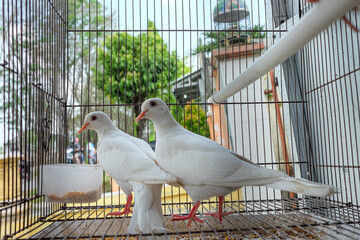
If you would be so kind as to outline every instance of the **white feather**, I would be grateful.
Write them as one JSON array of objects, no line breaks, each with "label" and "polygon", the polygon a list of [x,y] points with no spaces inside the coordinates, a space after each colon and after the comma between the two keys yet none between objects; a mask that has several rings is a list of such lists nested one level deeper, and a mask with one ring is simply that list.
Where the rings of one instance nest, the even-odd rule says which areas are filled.
[{"label": "white feather", "polygon": [[154,185],[146,184],[142,184],[135,182],[133,183],[134,189],[134,195],[137,202],[136,203],[134,209],[134,213],[129,225],[128,229],[128,233],[132,234],[143,233],[152,233],[150,232],[158,233],[165,232],[166,230],[163,225],[163,217],[161,205],[161,194],[162,184],[152,184]]},{"label": "white feather", "polygon": [[100,164],[106,173],[115,179],[115,180],[128,196],[134,191],[135,202],[132,219],[128,228],[129,233],[149,233],[163,229],[163,221],[161,203],[161,187],[163,183],[172,183],[176,184],[177,178],[165,172],[156,164],[155,155],[149,144],[142,140],[131,136],[119,130],[105,113],[101,112],[92,112],[85,117],[84,124],[87,125],[87,129],[91,129],[96,131],[99,137],[97,156]]},{"label": "white feather", "polygon": [[183,186],[193,201],[203,200],[213,196],[223,196],[243,186],[267,186],[289,191],[300,193],[312,196],[329,196],[337,191],[335,187],[308,181],[303,179],[296,179],[288,176],[282,172],[262,167],[255,164],[249,160],[223,147],[219,144],[209,139],[193,133],[180,126],[174,119],[163,101],[155,98],[145,101],[142,106],[142,111],[146,111],[145,117],[151,119],[154,123],[156,131],[156,158],[159,166],[167,172],[175,176],[179,179],[179,183]]},{"label": "white feather", "polygon": [[321,184],[316,182],[309,181],[305,179],[294,178],[290,177],[286,176],[288,177],[282,177],[275,182],[271,184],[268,184],[267,186],[285,191],[294,192],[306,195],[320,197],[329,196],[339,192],[339,190],[333,186]]}]

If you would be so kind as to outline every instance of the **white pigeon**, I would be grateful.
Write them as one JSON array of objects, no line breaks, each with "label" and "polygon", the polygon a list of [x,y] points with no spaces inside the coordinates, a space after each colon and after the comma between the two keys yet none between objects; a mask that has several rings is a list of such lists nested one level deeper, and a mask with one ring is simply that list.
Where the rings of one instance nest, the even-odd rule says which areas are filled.
[{"label": "white pigeon", "polygon": [[219,208],[217,213],[209,213],[222,220],[223,215],[230,214],[222,212],[222,205],[224,196],[243,186],[267,186],[281,190],[313,196],[328,196],[338,192],[335,187],[314,182],[303,179],[293,178],[282,172],[262,167],[239,155],[223,147],[219,144],[209,139],[191,132],[182,127],[172,116],[166,104],[161,99],[153,98],[145,101],[142,105],[142,113],[137,117],[136,121],[145,118],[151,119],[154,124],[156,132],[156,143],[155,154],[158,165],[167,172],[177,177],[179,181],[178,182],[186,191],[195,203],[189,215],[185,216],[174,215],[172,220],[182,220],[189,219],[188,226],[194,220],[201,222],[204,221],[196,217],[196,212],[201,200],[207,199],[214,196],[219,196]]},{"label": "white pigeon", "polygon": [[83,130],[88,129],[95,130],[99,136],[99,140],[97,148],[97,156],[100,164],[106,173],[112,177],[124,191],[128,198],[124,212],[109,213],[112,215],[119,215],[131,213],[130,209],[132,198],[131,191],[134,191],[135,203],[132,217],[128,229],[128,233],[133,234],[143,233],[162,232],[166,230],[163,226],[163,217],[161,205],[161,188],[163,183],[175,183],[178,179],[164,171],[156,164],[154,152],[148,143],[142,140],[129,135],[119,130],[111,120],[108,115],[102,112],[92,112],[85,117],[84,124],[78,132],[79,135]]}]

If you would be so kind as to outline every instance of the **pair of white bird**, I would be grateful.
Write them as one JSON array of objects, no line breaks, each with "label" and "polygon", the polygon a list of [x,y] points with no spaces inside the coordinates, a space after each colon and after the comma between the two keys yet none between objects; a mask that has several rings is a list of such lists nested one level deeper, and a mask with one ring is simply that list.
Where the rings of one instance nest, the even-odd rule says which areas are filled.
[{"label": "pair of white bird", "polygon": [[222,216],[229,214],[222,211],[224,196],[243,186],[267,186],[281,190],[319,197],[332,195],[338,191],[335,187],[305,180],[290,177],[282,172],[258,166],[249,160],[223,147],[214,141],[191,132],[180,126],[172,116],[166,104],[160,99],[155,98],[146,100],[142,105],[142,113],[135,119],[138,121],[143,118],[147,118],[153,121],[156,131],[156,145],[155,154],[146,142],[122,132],[115,126],[107,115],[102,112],[92,112],[85,117],[84,124],[78,133],[88,128],[94,130],[99,134],[98,153],[98,159],[104,170],[115,180],[128,196],[128,200],[125,209],[122,213],[117,212],[112,214],[130,213],[131,191],[134,190],[135,202],[133,216],[130,222],[128,230],[130,234],[142,232],[147,233],[165,231],[161,206],[161,189],[162,183],[179,184],[185,189],[195,203],[190,213],[186,216],[174,215],[172,220],[188,220],[188,226],[193,220],[203,222],[203,220],[195,216],[201,201],[214,196],[219,196],[219,202],[218,213],[209,213],[222,221]]}]

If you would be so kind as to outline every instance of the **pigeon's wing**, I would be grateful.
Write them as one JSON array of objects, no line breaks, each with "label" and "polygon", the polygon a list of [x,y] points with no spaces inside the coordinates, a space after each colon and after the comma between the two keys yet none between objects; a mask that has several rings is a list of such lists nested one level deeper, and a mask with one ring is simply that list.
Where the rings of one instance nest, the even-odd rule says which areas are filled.
[{"label": "pigeon's wing", "polygon": [[273,183],[277,179],[281,177],[288,176],[284,173],[276,170],[270,169],[263,167],[257,165],[242,156],[232,152],[231,153],[233,155],[231,158],[235,157],[241,161],[242,161],[242,164],[239,164],[239,167],[233,173],[226,176],[222,179],[218,179],[215,181],[211,181],[211,185],[226,186],[246,186],[250,185],[254,186],[267,185]]},{"label": "pigeon's wing", "polygon": [[117,137],[115,138],[109,138],[104,140],[98,150],[99,159],[105,171],[111,176],[115,178],[118,178],[122,181],[135,181],[152,184],[159,183],[166,183],[176,181],[176,178],[160,169],[152,159],[148,158],[146,154],[135,144],[126,138],[121,138]]},{"label": "pigeon's wing", "polygon": [[128,196],[130,195],[133,189],[132,185],[128,182],[121,181],[116,175],[114,178],[113,176],[113,178],[118,185],[124,193]]},{"label": "pigeon's wing", "polygon": [[177,178],[172,175],[167,173],[164,171],[159,167],[154,164],[149,164],[149,160],[148,157],[146,161],[137,161],[141,164],[141,168],[139,168],[132,172],[128,180],[140,182],[148,184],[170,183],[175,183],[178,181]]},{"label": "pigeon's wing", "polygon": [[[161,151],[166,153],[161,156],[171,160],[171,166],[167,166],[173,169],[176,173],[169,171],[178,177],[183,181],[193,184],[195,183],[199,185],[206,184],[221,186],[242,186],[242,182],[246,184],[257,179],[262,180],[262,179],[273,178],[279,175],[283,175],[283,173],[261,167],[223,147],[219,144],[207,138],[197,135],[186,130],[182,131],[174,132],[171,139],[161,144]],[[168,148],[166,150],[164,146]]]},{"label": "pigeon's wing", "polygon": [[129,140],[133,142],[136,145],[151,159],[155,161],[155,153],[149,144],[145,141],[141,139],[134,137],[130,135],[127,136],[129,136]]}]

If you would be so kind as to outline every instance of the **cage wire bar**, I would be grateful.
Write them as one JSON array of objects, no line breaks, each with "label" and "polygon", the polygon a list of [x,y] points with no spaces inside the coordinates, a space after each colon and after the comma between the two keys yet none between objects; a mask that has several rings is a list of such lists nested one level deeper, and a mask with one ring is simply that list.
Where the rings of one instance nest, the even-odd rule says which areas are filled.
[{"label": "cage wire bar", "polygon": [[59,2],[41,1],[14,1],[2,0],[0,6],[0,30],[1,34],[0,47],[0,69],[1,83],[0,87],[1,111],[1,155],[0,163],[1,167],[0,208],[0,234],[1,238],[17,233],[40,221],[41,218],[59,210],[61,206],[57,204],[51,205],[45,203],[41,191],[41,165],[61,160],[64,152],[64,133],[66,94],[65,82],[66,78],[66,21],[61,14],[65,13],[65,5]]},{"label": "cage wire bar", "polygon": [[[217,197],[201,202],[198,214],[205,220],[204,224],[193,223],[189,228],[184,221],[170,222],[171,214],[188,214],[192,206],[191,200],[181,188],[164,186],[162,196],[163,209],[167,233],[162,237],[172,239],[226,238],[235,239],[259,238],[264,239],[358,239],[360,234],[359,149],[360,122],[359,118],[360,36],[340,18],[295,54],[267,74],[220,105],[212,105],[206,101],[215,91],[219,91],[259,58],[315,5],[303,0],[243,0],[246,10],[219,0],[130,0],[122,1],[100,0],[1,0],[0,9],[0,111],[1,129],[0,190],[0,239],[115,239],[156,237],[147,235],[129,236],[126,231],[131,216],[111,217],[106,214],[125,206],[126,198],[114,181],[104,173],[102,198],[94,204],[46,204],[42,191],[42,164],[66,163],[66,149],[77,136],[83,148],[84,163],[89,164],[89,143],[97,144],[97,135],[90,131],[76,136],[86,113],[97,110],[106,112],[122,131],[146,140],[152,144],[156,141],[154,127],[151,122],[134,123],[142,102],[151,97],[159,97],[167,102],[175,119],[191,131],[208,137],[237,153],[265,167],[281,170],[290,175],[337,186],[342,192],[326,198],[313,198],[263,187],[244,187],[226,197],[224,209],[235,213],[224,217],[223,223],[203,213],[216,211]],[[228,23],[220,23],[212,20],[227,6],[232,19],[247,11],[246,18]],[[346,13],[347,20],[360,27],[359,11],[355,9]]]}]

